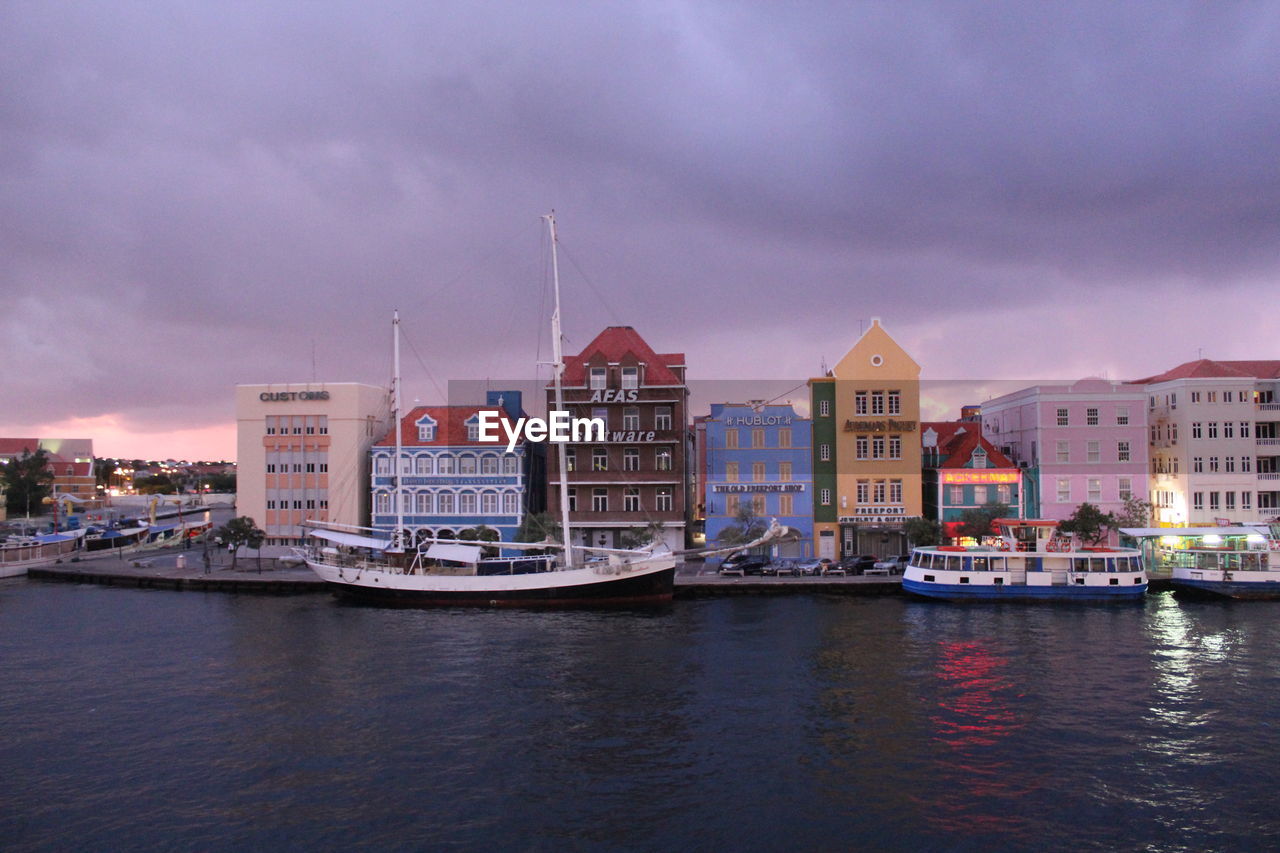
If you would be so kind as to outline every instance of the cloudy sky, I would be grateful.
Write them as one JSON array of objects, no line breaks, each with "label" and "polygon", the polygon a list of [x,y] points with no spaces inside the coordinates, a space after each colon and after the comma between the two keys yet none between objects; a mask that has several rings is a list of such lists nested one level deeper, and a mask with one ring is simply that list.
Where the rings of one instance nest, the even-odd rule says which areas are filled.
[{"label": "cloudy sky", "polygon": [[608,324],[632,324],[660,351],[686,351],[692,379],[802,378],[839,359],[875,315],[934,379],[1136,377],[1196,358],[1280,358],[1280,5],[1264,3],[982,4],[763,2],[488,3],[374,2],[71,2],[12,0],[0,5],[0,435],[92,436],[100,456],[233,458],[233,385],[308,380],[387,382],[391,310],[404,316],[406,392],[434,402],[450,379],[527,377],[548,348],[543,299],[547,255],[541,213],[558,211],[570,352]]}]

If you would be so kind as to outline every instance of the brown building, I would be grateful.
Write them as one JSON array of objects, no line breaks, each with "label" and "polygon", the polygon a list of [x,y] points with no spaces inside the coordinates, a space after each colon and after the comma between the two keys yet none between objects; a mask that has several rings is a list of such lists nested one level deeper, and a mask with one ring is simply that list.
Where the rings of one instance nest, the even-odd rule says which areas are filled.
[{"label": "brown building", "polygon": [[[572,418],[602,418],[606,425],[605,441],[574,444],[567,446],[570,521],[574,529],[573,544],[620,548],[622,535],[660,521],[665,541],[674,549],[684,547],[688,517],[689,435],[687,427],[688,390],[684,354],[656,354],[631,326],[616,326],[605,329],[578,356],[566,356],[563,380],[565,407]],[[548,448],[548,510],[559,520],[561,510],[559,453]],[[548,387],[548,410],[555,410],[554,391]]]}]

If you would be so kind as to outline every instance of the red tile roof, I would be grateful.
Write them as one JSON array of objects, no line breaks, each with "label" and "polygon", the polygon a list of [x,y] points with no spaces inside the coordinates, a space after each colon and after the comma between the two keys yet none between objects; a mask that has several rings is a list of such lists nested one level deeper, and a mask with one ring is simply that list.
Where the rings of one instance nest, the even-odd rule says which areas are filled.
[{"label": "red tile roof", "polygon": [[33,453],[39,448],[39,443],[38,439],[30,438],[0,438],[0,455],[7,456],[21,456],[24,450]]},{"label": "red tile roof", "polygon": [[1151,384],[1185,378],[1251,378],[1274,379],[1280,378],[1280,360],[1251,360],[1217,361],[1206,359],[1200,359],[1179,365],[1161,374],[1140,379],[1132,380],[1132,384]]},{"label": "red tile roof", "polygon": [[921,435],[931,429],[938,435],[937,444],[941,454],[946,454],[946,459],[937,467],[942,468],[961,468],[967,466],[974,450],[980,445],[988,456],[988,467],[997,468],[1013,468],[1017,466],[985,438],[981,436],[980,427],[976,422],[923,422],[920,426]]},{"label": "red tile roof", "polygon": [[583,386],[587,384],[587,364],[602,366],[611,363],[626,365],[645,364],[643,385],[680,385],[683,381],[669,368],[685,366],[685,357],[683,353],[656,353],[631,326],[610,326],[603,331],[576,356],[565,356],[566,366],[563,381],[566,386]]},{"label": "red tile roof", "polygon": [[[466,421],[481,411],[499,411],[496,406],[482,405],[463,406],[418,406],[401,418],[403,447],[435,447],[465,445],[505,449],[508,439],[505,431],[501,426],[490,432],[500,438],[499,442],[468,441]],[[424,415],[429,415],[436,423],[435,440],[423,441],[419,439],[417,423]],[[374,444],[380,447],[395,446],[394,427]],[[507,420],[514,428],[514,422],[504,415],[500,420]],[[524,444],[523,435],[516,444]]]}]

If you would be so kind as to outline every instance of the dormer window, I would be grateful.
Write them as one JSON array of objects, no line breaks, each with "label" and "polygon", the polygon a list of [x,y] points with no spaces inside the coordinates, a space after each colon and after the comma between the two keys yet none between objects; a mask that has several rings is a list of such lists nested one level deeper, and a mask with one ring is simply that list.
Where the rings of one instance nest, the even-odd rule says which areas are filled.
[{"label": "dormer window", "polygon": [[624,389],[637,389],[639,386],[639,366],[633,366],[629,367],[625,366],[621,368],[621,387]]},{"label": "dormer window", "polygon": [[590,390],[602,390],[606,388],[607,376],[607,367],[592,367],[590,370],[590,382],[589,386]]},{"label": "dormer window", "polygon": [[435,441],[436,435],[437,422],[428,415],[425,415],[415,423],[418,430],[418,440],[425,442]]},{"label": "dormer window", "polygon": [[471,442],[475,442],[479,440],[479,430],[478,415],[476,415],[466,421],[467,435],[467,441]]},{"label": "dormer window", "polygon": [[987,453],[980,447],[975,449],[972,455],[972,468],[987,468],[989,463]]}]

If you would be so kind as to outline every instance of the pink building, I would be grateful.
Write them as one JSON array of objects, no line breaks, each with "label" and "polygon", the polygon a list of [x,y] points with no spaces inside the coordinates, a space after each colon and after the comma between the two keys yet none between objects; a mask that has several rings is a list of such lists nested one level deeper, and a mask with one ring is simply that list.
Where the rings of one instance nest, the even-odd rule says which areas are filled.
[{"label": "pink building", "polygon": [[983,435],[1021,468],[1026,468],[1026,486],[1029,512],[1043,518],[1060,520],[1070,516],[1085,501],[1107,512],[1121,510],[1128,496],[1148,500],[1148,457],[1147,394],[1134,386],[1090,377],[1069,385],[1037,385],[985,402],[982,407]]}]

